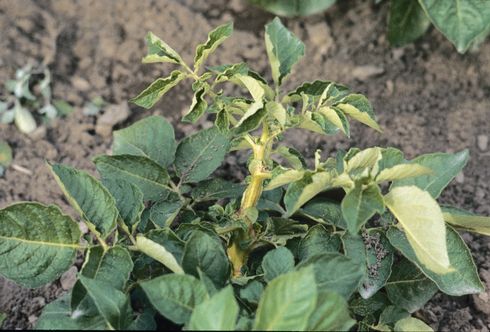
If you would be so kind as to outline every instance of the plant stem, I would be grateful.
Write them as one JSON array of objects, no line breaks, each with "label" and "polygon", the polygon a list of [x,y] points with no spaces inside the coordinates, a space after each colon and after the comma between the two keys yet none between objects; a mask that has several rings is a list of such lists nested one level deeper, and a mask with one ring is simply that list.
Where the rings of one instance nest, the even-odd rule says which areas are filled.
[{"label": "plant stem", "polygon": [[239,217],[243,218],[248,226],[248,232],[238,231],[232,239],[232,244],[228,249],[228,255],[233,266],[233,277],[239,277],[241,274],[241,269],[246,263],[249,253],[249,248],[243,248],[241,244],[255,237],[255,233],[253,225],[254,221],[249,219],[246,214],[247,209],[251,208],[256,206],[262,193],[264,180],[270,178],[270,173],[267,169],[266,162],[269,159],[271,139],[269,135],[269,130],[267,124],[264,124],[262,134],[258,143],[254,143],[250,138],[249,143],[252,143],[253,153],[253,159],[250,164],[251,179],[243,195],[239,212]]}]

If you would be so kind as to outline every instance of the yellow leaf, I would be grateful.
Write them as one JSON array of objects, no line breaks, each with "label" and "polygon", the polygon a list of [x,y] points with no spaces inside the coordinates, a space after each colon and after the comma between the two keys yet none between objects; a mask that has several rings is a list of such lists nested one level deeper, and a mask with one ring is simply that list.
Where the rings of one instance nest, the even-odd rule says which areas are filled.
[{"label": "yellow leaf", "polygon": [[359,152],[352,157],[347,163],[346,172],[349,172],[356,169],[363,168],[373,167],[382,156],[379,147],[375,147],[373,148],[369,148]]},{"label": "yellow leaf", "polygon": [[332,108],[328,107],[321,107],[318,111],[322,114],[346,135],[348,135],[344,127],[344,123],[342,121],[340,117]]},{"label": "yellow leaf", "polygon": [[408,240],[416,255],[420,262],[435,273],[444,274],[452,271],[448,255],[446,243],[446,228],[441,209],[438,204],[427,191],[426,192],[415,186],[402,186],[392,189],[384,198],[386,205],[400,223],[404,230]]},{"label": "yellow leaf", "polygon": [[284,172],[272,178],[270,182],[266,185],[264,189],[265,191],[272,190],[276,188],[290,183],[298,180],[302,178],[304,174],[304,171],[297,170],[293,169]]},{"label": "yellow leaf", "polygon": [[380,132],[382,132],[381,128],[379,126],[376,121],[371,118],[368,113],[364,112],[362,112],[358,109],[352,105],[346,104],[341,103],[336,106],[341,109],[344,113],[350,116],[356,120]]},{"label": "yellow leaf", "polygon": [[450,224],[464,229],[470,231],[485,235],[490,236],[490,217],[484,217],[484,216],[456,214],[445,212],[444,211],[443,216],[444,220]]},{"label": "yellow leaf", "polygon": [[423,175],[428,175],[434,172],[429,168],[415,163],[413,164],[403,164],[392,166],[394,167],[384,169],[377,175],[376,180],[377,183],[385,181],[391,181],[396,180]]}]

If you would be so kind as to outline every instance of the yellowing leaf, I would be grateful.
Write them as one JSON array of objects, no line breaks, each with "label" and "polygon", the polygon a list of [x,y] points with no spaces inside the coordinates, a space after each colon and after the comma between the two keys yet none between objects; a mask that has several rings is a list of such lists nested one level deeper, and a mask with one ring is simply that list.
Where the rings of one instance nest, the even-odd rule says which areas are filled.
[{"label": "yellowing leaf", "polygon": [[320,107],[319,112],[323,115],[338,128],[347,136],[351,135],[350,134],[349,129],[349,124],[343,113],[335,110],[333,108],[327,107]]},{"label": "yellowing leaf", "polygon": [[330,173],[326,172],[321,172],[305,177],[302,179],[291,184],[288,188],[284,198],[284,202],[286,206],[289,216],[293,214],[297,210],[305,203],[311,199],[319,193],[331,187],[332,177]]},{"label": "yellowing leaf", "polygon": [[378,174],[376,178],[376,182],[390,181],[402,179],[412,177],[431,174],[433,173],[431,169],[418,164],[400,164],[394,166],[390,168],[384,169]]},{"label": "yellowing leaf", "polygon": [[405,332],[417,331],[424,332],[433,332],[433,329],[422,321],[418,319],[412,317],[408,317],[400,320],[395,324],[394,331]]},{"label": "yellowing leaf", "polygon": [[490,236],[490,217],[480,216],[474,215],[464,211],[453,209],[448,210],[444,209],[443,212],[443,217],[445,221],[454,226],[462,228],[469,231],[474,232],[485,235]]},{"label": "yellowing leaf", "polygon": [[173,272],[177,274],[184,274],[184,272],[172,253],[168,251],[161,245],[141,235],[136,237],[136,247],[142,252],[161,263]]},{"label": "yellowing leaf", "polygon": [[356,169],[372,167],[376,164],[378,160],[382,157],[380,149],[377,147],[369,148],[359,152],[352,157],[347,163],[346,171],[348,172],[352,171]]},{"label": "yellowing leaf", "polygon": [[264,189],[265,191],[272,190],[279,187],[290,183],[299,180],[303,177],[304,173],[304,171],[297,170],[293,169],[290,169],[272,178],[270,182],[266,185]]},{"label": "yellowing leaf", "polygon": [[342,103],[335,105],[339,108],[346,114],[358,121],[380,132],[382,131],[376,121],[374,113],[371,105],[365,96],[357,94],[351,94],[342,100]]},{"label": "yellowing leaf", "polygon": [[395,216],[403,228],[410,244],[419,260],[423,264],[430,270],[441,275],[453,271],[450,265],[446,243],[446,230],[441,209],[437,203],[428,192],[422,190],[415,186],[407,186],[393,188],[384,198],[386,205]]}]

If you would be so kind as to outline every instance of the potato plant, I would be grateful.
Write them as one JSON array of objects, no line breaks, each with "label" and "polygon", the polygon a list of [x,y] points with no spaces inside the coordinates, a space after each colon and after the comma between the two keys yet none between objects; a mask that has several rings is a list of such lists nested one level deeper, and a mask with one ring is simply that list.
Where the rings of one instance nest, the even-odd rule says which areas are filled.
[{"label": "potato plant", "polygon": [[[464,53],[473,46],[478,46],[490,32],[490,2],[479,0],[389,0],[390,7],[387,33],[388,39],[393,46],[401,46],[412,42],[424,35],[432,23],[456,48],[458,52]],[[251,3],[277,15],[289,17],[311,15],[325,10],[334,4],[336,0],[250,0]],[[376,4],[383,0],[374,0]]]},{"label": "potato plant", "polygon": [[[205,115],[214,118],[214,125],[176,142],[172,126],[161,116],[150,116],[114,133],[112,155],[102,155],[93,159],[101,179],[66,165],[47,163],[57,182],[89,231],[81,235],[77,222],[55,207],[31,202],[13,204],[0,211],[0,274],[26,287],[38,287],[55,280],[73,264],[77,252],[84,252],[84,262],[73,290],[46,307],[36,326],[40,329],[151,329],[171,323],[192,330],[431,330],[425,323],[411,316],[439,290],[450,295],[474,294],[484,290],[470,252],[456,230],[490,234],[490,218],[477,216],[454,207],[440,206],[437,201],[442,190],[466,164],[469,152],[427,154],[408,161],[399,149],[375,147],[362,150],[354,148],[323,159],[319,150],[310,169],[299,151],[280,142],[290,128],[300,128],[324,135],[350,134],[350,119],[381,131],[368,99],[335,82],[319,80],[304,83],[289,92],[281,87],[304,52],[304,44],[275,19],[265,27],[265,42],[273,79],[271,84],[243,63],[205,67],[207,57],[232,34],[233,24],[224,24],[211,31],[206,42],[197,46],[193,66],[189,66],[175,50],[150,32],[147,37],[148,52],[143,63],[173,63],[177,68],[167,76],[158,79],[131,101],[149,109],[169,90],[190,79],[194,95],[183,121],[194,122]],[[230,150],[250,151],[249,175],[242,184],[212,175]],[[225,95],[223,88],[227,83],[238,87],[244,94]]]}]

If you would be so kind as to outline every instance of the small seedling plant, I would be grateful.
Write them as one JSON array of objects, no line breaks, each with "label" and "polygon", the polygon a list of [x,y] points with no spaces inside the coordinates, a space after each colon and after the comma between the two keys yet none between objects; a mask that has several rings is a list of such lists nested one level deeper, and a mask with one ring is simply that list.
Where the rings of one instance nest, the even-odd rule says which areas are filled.
[{"label": "small seedling plant", "polygon": [[[57,182],[90,231],[81,235],[77,222],[54,207],[31,202],[14,204],[0,211],[0,274],[26,287],[38,287],[55,280],[72,265],[77,252],[84,252],[84,261],[72,292],[45,307],[36,328],[53,329],[154,329],[171,323],[189,330],[371,330],[388,331],[431,330],[425,323],[411,316],[439,290],[450,295],[476,294],[484,290],[470,252],[456,230],[490,234],[490,219],[436,203],[441,191],[461,171],[468,159],[468,152],[427,154],[408,161],[399,149],[374,147],[362,150],[354,148],[324,159],[318,151],[310,169],[301,154],[292,147],[280,143],[284,133],[294,127],[326,135],[350,133],[349,120],[355,120],[380,131],[369,100],[338,83],[319,80],[302,84],[291,91],[283,91],[283,83],[304,53],[304,45],[277,19],[265,26],[265,42],[273,80],[272,85],[244,63],[205,67],[206,58],[232,34],[233,24],[224,24],[211,31],[206,42],[197,46],[193,67],[189,66],[175,50],[150,32],[147,37],[148,51],[143,63],[173,63],[177,68],[168,76],[159,78],[131,101],[149,109],[170,89],[191,80],[194,97],[182,120],[193,123],[205,115],[214,119],[214,125],[176,142],[172,126],[161,116],[150,116],[114,133],[112,155],[101,155],[94,159],[101,180],[64,164],[48,164]],[[221,164],[227,153],[234,150],[249,151],[248,176],[242,184],[212,175]],[[244,94],[225,95],[223,88],[227,83],[239,87]]]},{"label": "small seedling plant", "polygon": [[49,69],[41,67],[34,68],[30,63],[24,67],[16,71],[14,79],[5,82],[5,88],[6,92],[0,101],[0,123],[14,123],[21,132],[28,134],[34,131],[37,127],[34,111],[38,117],[44,121],[48,121],[57,117],[71,113],[74,109],[65,101],[52,98],[51,83],[51,73]]},{"label": "small seedling plant", "polygon": [[[390,4],[387,36],[390,43],[396,47],[402,46],[412,42],[423,36],[432,24],[439,31],[454,45],[459,53],[464,53],[469,49],[476,49],[479,45],[490,33],[490,2],[479,0],[447,0],[443,1],[435,0],[392,0],[384,2]],[[325,10],[334,4],[337,0],[250,0],[251,3],[277,15],[290,17],[311,15]],[[384,0],[373,0],[377,4]]]}]

